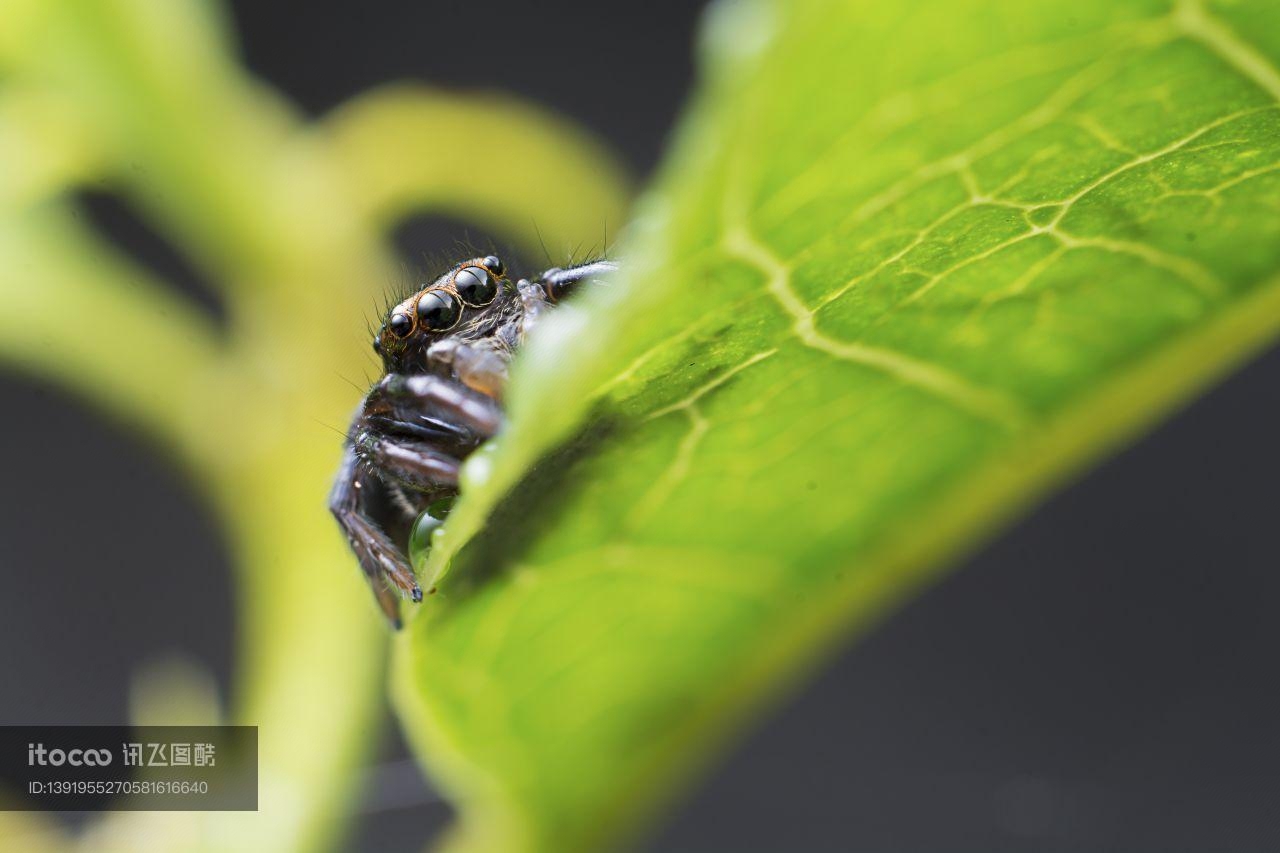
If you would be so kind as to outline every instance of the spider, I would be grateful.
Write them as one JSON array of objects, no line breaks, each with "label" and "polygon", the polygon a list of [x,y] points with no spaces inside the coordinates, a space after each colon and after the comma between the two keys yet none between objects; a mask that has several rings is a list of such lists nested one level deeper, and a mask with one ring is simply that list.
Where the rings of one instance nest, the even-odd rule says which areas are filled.
[{"label": "spider", "polygon": [[512,284],[499,257],[490,256],[465,260],[390,309],[372,343],[385,371],[359,406],[347,434],[344,455],[329,500],[329,507],[347,538],[384,614],[396,629],[400,628],[399,595],[418,603],[424,597],[407,556],[409,538],[427,536],[442,521],[450,501],[457,493],[460,464],[479,446],[499,431],[503,418],[501,403],[509,361],[543,314],[582,282],[615,270],[614,262],[598,260],[563,269],[555,268]]}]

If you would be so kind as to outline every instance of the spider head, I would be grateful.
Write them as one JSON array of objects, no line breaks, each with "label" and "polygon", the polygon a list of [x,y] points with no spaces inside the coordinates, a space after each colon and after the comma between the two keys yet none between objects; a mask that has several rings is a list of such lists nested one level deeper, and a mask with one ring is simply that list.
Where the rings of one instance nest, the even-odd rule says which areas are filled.
[{"label": "spider head", "polygon": [[407,366],[423,359],[429,346],[457,329],[468,311],[482,310],[494,302],[501,290],[506,268],[496,255],[464,261],[389,310],[388,314],[373,341],[374,350],[379,354],[387,371],[402,372]]}]

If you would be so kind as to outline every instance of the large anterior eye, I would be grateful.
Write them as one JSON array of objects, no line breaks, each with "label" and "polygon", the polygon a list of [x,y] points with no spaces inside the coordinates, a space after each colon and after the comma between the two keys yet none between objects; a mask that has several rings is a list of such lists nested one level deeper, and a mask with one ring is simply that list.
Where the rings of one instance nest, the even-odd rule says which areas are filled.
[{"label": "large anterior eye", "polygon": [[485,267],[475,266],[461,268],[455,276],[453,283],[455,289],[464,303],[472,307],[480,307],[491,303],[497,295],[498,287],[496,280]]},{"label": "large anterior eye", "polygon": [[387,326],[394,336],[398,338],[402,338],[409,334],[413,326],[412,318],[408,315],[403,313],[393,313],[387,322]]},{"label": "large anterior eye", "polygon": [[445,290],[431,290],[421,296],[417,304],[417,315],[422,326],[433,331],[442,331],[452,328],[460,319],[462,306],[457,297]]}]

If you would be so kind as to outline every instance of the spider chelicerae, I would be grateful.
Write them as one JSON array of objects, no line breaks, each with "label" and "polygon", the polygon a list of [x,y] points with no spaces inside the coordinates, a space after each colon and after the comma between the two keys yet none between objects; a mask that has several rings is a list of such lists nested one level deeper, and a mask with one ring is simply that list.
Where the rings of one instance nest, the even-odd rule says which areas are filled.
[{"label": "spider chelicerae", "polygon": [[426,536],[442,521],[457,490],[461,462],[502,427],[502,401],[509,362],[543,314],[583,282],[613,271],[617,266],[606,259],[548,271],[512,284],[500,259],[493,255],[465,260],[390,309],[372,343],[385,371],[361,403],[348,431],[343,459],[328,504],[347,538],[384,614],[396,629],[400,627],[399,597],[421,602],[423,595],[407,555],[409,538]]}]

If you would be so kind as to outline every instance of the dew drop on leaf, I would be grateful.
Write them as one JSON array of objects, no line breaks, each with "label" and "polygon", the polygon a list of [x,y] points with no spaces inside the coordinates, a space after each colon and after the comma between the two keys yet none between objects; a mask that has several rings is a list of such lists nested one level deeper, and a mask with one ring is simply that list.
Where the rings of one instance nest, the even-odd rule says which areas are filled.
[{"label": "dew drop on leaf", "polygon": [[450,497],[433,502],[415,520],[410,536],[409,553],[411,563],[415,566],[420,566],[430,553],[433,535],[443,524],[453,506],[454,498]]}]

